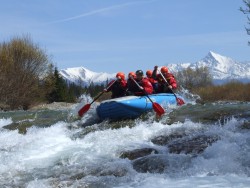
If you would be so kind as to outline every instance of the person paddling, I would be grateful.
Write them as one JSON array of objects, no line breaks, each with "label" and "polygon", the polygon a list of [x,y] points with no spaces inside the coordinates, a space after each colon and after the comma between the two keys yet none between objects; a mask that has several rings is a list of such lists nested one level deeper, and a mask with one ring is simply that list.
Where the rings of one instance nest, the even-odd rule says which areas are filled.
[{"label": "person paddling", "polygon": [[[112,83],[113,85],[107,89],[104,89],[105,92],[107,92],[111,91],[112,93],[111,98],[115,98],[122,97],[126,95],[127,87],[127,82],[125,78],[125,74],[122,72],[118,72],[116,75],[116,80],[112,80],[108,85],[109,87]],[[113,83],[114,82],[116,83]]]},{"label": "person paddling", "polygon": [[[177,84],[175,78],[173,74],[169,73],[168,68],[165,66],[164,66],[160,69],[161,73],[159,74],[157,74],[158,68],[158,66],[155,66],[154,68],[153,75],[152,75],[154,79],[156,79],[158,82],[158,86],[157,93],[173,93],[173,89],[177,89]],[[164,75],[164,79],[163,77]],[[167,84],[166,82],[167,80]]]},{"label": "person paddling", "polygon": [[158,81],[156,80],[152,77],[153,73],[151,70],[147,70],[146,73],[148,79],[152,85],[154,90],[153,93],[156,93],[158,89]]},{"label": "person paddling", "polygon": [[153,87],[149,80],[147,80],[149,79],[144,77],[143,72],[142,70],[137,70],[136,73],[136,77],[135,81],[139,84],[140,87],[137,87],[137,92],[136,90],[135,95],[140,96],[151,94],[153,93]]},{"label": "person paddling", "polygon": [[131,72],[128,74],[127,85],[127,90],[126,95],[130,96],[131,95],[136,95],[134,94],[138,89],[138,87],[132,79],[133,77],[134,81],[136,79],[136,75],[135,72]]}]

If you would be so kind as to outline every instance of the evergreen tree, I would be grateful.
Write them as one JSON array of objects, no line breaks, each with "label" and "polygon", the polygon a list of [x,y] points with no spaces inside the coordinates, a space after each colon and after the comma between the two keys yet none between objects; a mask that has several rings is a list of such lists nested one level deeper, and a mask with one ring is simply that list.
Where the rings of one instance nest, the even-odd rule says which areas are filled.
[{"label": "evergreen tree", "polygon": [[52,103],[50,102],[65,102],[67,98],[67,85],[63,78],[60,75],[57,69],[58,68],[55,68],[54,73],[54,87],[52,91],[52,92],[49,93],[47,97],[48,101],[48,102]]}]

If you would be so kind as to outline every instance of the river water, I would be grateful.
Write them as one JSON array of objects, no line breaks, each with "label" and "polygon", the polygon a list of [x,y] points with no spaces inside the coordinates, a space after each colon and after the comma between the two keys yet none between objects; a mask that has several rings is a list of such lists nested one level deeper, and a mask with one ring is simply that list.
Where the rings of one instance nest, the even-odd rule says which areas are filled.
[{"label": "river water", "polygon": [[[166,187],[191,188],[198,187],[202,188],[211,187],[215,188],[222,187],[250,187],[250,103],[244,102],[221,102],[204,104],[188,103],[180,107],[169,107],[166,114],[160,119],[156,118],[154,112],[150,112],[142,117],[134,120],[127,120],[116,122],[104,121],[100,122],[95,112],[95,102],[82,119],[74,119],[74,115],[84,102],[69,109],[49,109],[26,111],[0,112],[0,187],[24,187],[33,188],[66,187],[107,188],[111,187],[128,188],[153,188]],[[161,146],[153,143],[151,139],[161,135],[167,135],[173,132],[185,132],[186,137],[191,138],[201,134],[206,135],[215,135],[220,137],[203,151],[194,156],[186,153],[170,153],[167,146]],[[134,160],[120,157],[122,152],[151,147],[156,149],[160,152],[159,156],[168,162],[168,167],[159,173],[145,172],[140,172],[133,167]]]}]

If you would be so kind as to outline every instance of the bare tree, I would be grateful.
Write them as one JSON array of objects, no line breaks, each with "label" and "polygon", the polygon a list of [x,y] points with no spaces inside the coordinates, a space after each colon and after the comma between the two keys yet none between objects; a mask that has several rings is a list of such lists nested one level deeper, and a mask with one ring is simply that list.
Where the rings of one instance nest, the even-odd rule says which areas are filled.
[{"label": "bare tree", "polygon": [[[240,11],[241,11],[245,14],[250,14],[250,0],[243,0],[244,3],[246,7],[244,8],[240,7]],[[250,28],[248,28],[246,27],[247,34],[250,35]],[[247,17],[248,21],[248,25],[250,25],[250,19],[248,15]],[[248,42],[248,45],[250,45],[250,42]]]},{"label": "bare tree", "polygon": [[212,77],[207,67],[202,67],[198,68],[198,67],[195,69],[188,68],[176,73],[176,75],[179,85],[180,85],[185,88],[191,90],[195,88],[208,86],[212,85]]},{"label": "bare tree", "polygon": [[42,98],[45,92],[44,89],[43,84],[46,78],[50,72],[52,64],[47,54],[38,45],[33,43],[29,36],[22,37],[16,37],[7,42],[0,43],[0,100],[2,104],[8,105],[11,109],[22,108],[26,108],[33,103]]}]

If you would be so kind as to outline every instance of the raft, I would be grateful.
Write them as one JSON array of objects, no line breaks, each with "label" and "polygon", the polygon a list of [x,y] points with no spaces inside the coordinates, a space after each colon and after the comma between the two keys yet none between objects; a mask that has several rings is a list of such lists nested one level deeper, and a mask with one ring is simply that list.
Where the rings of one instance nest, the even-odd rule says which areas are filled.
[{"label": "raft", "polygon": [[[136,118],[149,111],[153,111],[153,106],[151,101],[149,100],[147,96],[127,96],[123,97],[102,101],[97,107],[96,110],[98,116],[101,120],[108,119],[118,120],[119,119],[131,119]],[[161,94],[156,94],[148,95],[152,101],[157,103],[164,107],[168,105],[177,105],[176,96],[175,98],[174,94],[168,93],[159,93]]]}]

